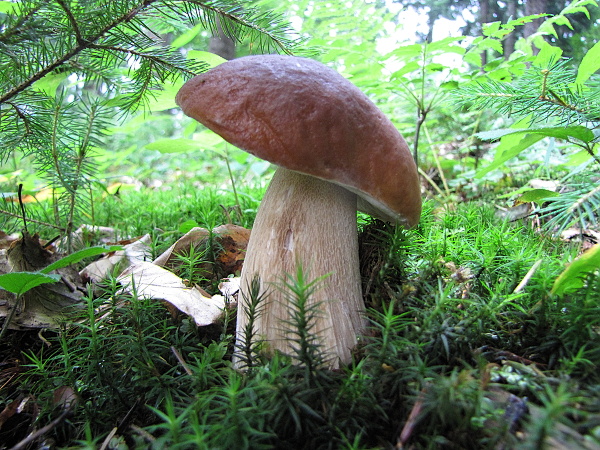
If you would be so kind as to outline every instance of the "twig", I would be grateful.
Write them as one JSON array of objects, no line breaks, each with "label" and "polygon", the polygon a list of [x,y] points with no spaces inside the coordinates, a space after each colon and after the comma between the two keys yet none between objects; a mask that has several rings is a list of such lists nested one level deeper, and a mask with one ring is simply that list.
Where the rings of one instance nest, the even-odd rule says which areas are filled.
[{"label": "twig", "polygon": [[395,447],[397,449],[402,449],[410,438],[418,422],[419,417],[421,412],[423,408],[425,395],[427,389],[427,385],[421,391],[416,401],[402,430],[399,438]]},{"label": "twig", "polygon": [[430,177],[419,167],[418,170],[419,173],[441,196],[446,196],[446,192],[445,194]]},{"label": "twig", "polygon": [[[50,227],[58,230],[62,232],[66,232],[66,229],[62,227],[45,222],[29,218],[28,217],[27,221]],[[4,214],[13,217],[21,219],[23,218],[22,216],[5,210],[0,209],[0,214]]]},{"label": "twig", "polygon": [[513,293],[515,294],[520,292],[528,283],[531,278],[537,270],[539,267],[543,259],[539,259],[541,260],[536,261],[530,269],[522,280],[514,290]]},{"label": "twig", "polygon": [[108,446],[109,445],[111,440],[114,436],[116,433],[118,429],[118,427],[114,427],[111,431],[106,437],[101,446],[99,449],[100,450],[105,450]]},{"label": "twig", "polygon": [[34,433],[31,434],[11,448],[10,450],[19,450],[23,449],[28,445],[36,440],[51,430],[55,427],[67,417],[71,412],[72,406],[70,406],[62,412],[59,416],[47,425],[43,427]]},{"label": "twig", "polygon": [[171,349],[173,353],[188,375],[192,376],[194,374],[193,373],[189,368],[181,355],[175,347],[171,346]]},{"label": "twig", "polygon": [[22,193],[23,185],[21,182],[18,186],[18,198],[19,204],[22,214],[22,218],[25,232],[28,232],[27,227],[27,221],[26,214],[24,206],[22,199]]},{"label": "twig", "polygon": [[17,295],[15,300],[15,304],[10,312],[8,312],[1,330],[0,331],[0,343],[4,337],[15,314],[15,313],[20,306],[21,301],[22,297],[21,295]]}]

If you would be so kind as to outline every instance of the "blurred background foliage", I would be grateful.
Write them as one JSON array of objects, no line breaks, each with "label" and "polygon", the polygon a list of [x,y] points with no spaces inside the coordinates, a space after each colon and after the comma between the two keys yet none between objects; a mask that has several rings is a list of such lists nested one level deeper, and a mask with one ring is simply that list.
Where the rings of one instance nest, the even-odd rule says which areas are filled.
[{"label": "blurred background foliage", "polygon": [[[4,212],[20,215],[13,198],[19,184],[38,201],[51,198],[53,213],[43,221],[67,232],[78,224],[93,221],[89,206],[103,196],[146,188],[168,190],[181,181],[190,181],[199,188],[231,190],[233,182],[253,189],[264,186],[271,172],[269,165],[236,149],[183,115],[173,102],[177,90],[187,78],[232,57],[269,52],[282,52],[315,58],[335,68],[365,92],[387,114],[408,141],[418,161],[426,193],[444,203],[484,197],[505,209],[529,189],[551,214],[567,214],[554,231],[560,231],[578,221],[584,228],[595,225],[600,198],[597,191],[598,89],[598,8],[596,0],[503,2],[477,1],[278,1],[133,1],[106,2],[92,1],[0,1],[0,129]],[[546,190],[562,196],[546,198],[537,187],[542,179]],[[12,216],[4,214],[5,228],[19,226]],[[569,134],[557,132],[556,127],[582,127]],[[519,132],[482,133],[516,126]],[[585,111],[565,121],[563,112]],[[509,88],[512,98],[503,104],[495,101],[506,97]],[[531,127],[544,128],[531,135]]]}]

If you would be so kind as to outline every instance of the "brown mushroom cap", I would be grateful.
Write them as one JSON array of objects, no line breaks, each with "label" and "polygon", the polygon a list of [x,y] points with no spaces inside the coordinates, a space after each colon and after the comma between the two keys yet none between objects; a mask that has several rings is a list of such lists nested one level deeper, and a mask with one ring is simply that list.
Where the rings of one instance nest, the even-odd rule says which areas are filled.
[{"label": "brown mushroom cap", "polygon": [[355,86],[335,71],[316,61],[298,57],[278,55],[247,56],[226,62],[186,82],[177,95],[176,100],[185,114],[200,122],[232,144],[276,165],[341,185],[359,195],[358,208],[378,218],[411,226],[418,222],[421,210],[420,189],[416,167],[406,142],[385,115]]}]

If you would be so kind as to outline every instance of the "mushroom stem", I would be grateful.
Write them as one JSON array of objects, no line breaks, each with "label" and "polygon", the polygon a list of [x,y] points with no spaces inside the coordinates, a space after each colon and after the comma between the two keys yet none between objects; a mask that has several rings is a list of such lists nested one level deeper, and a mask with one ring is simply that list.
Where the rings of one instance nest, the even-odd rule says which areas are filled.
[{"label": "mushroom stem", "polygon": [[[291,350],[288,332],[291,306],[282,286],[285,274],[296,274],[296,264],[301,264],[310,281],[328,274],[309,300],[309,305],[317,305],[318,312],[313,331],[318,338],[332,369],[351,361],[351,349],[356,345],[358,333],[364,329],[364,303],[362,297],[359,267],[356,219],[356,195],[342,187],[319,179],[282,168],[278,168],[260,205],[251,234],[241,276],[242,293],[246,294],[251,281],[256,274],[260,276],[262,291],[268,293],[256,323],[255,334],[267,343],[266,347],[270,353],[276,350],[289,354]],[[238,339],[247,322],[244,305],[244,295],[240,295],[237,322]]]}]

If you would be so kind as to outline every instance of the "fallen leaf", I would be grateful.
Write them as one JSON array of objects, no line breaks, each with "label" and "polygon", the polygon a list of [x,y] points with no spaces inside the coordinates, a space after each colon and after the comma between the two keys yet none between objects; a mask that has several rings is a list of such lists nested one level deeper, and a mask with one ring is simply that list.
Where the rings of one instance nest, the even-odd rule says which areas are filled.
[{"label": "fallen leaf", "polygon": [[213,229],[213,233],[217,236],[218,241],[222,249],[217,258],[217,263],[222,273],[226,275],[235,274],[240,275],[243,264],[250,235],[250,230],[233,224],[225,224]]},{"label": "fallen leaf", "polygon": [[[24,231],[22,238],[12,243],[7,252],[8,264],[11,272],[2,275],[2,287],[9,291],[23,295],[19,299],[14,295],[4,291],[0,291],[0,317],[13,317],[7,327],[18,330],[33,328],[56,328],[75,311],[83,307],[82,298],[83,284],[79,273],[70,266],[62,265],[61,261],[70,262],[64,259],[59,259],[59,255],[51,252],[42,245],[37,234],[31,235]],[[76,262],[76,254],[69,257],[75,258],[72,262]],[[48,274],[51,270],[55,273]]]},{"label": "fallen leaf", "polygon": [[235,300],[240,289],[240,285],[241,277],[232,277],[224,279],[220,282],[218,286],[219,290],[227,300],[229,303]]},{"label": "fallen leaf", "polygon": [[586,250],[590,249],[594,245],[600,243],[600,232],[590,229],[583,229],[575,227],[563,231],[560,236],[563,240],[570,242],[582,242],[582,250]]},{"label": "fallen leaf", "polygon": [[7,251],[7,257],[12,272],[30,272],[38,270],[49,265],[54,261],[53,254],[40,243],[39,234],[32,235],[24,230],[22,238],[12,242]]},{"label": "fallen leaf", "polygon": [[154,299],[161,299],[167,301],[181,311],[191,316],[199,327],[215,323],[221,318],[225,305],[224,296],[216,295],[210,298],[202,295],[199,290],[194,287],[187,287],[181,278],[161,267],[149,262],[140,262],[126,269],[117,279],[124,285],[124,291],[130,293],[136,292],[137,296]]},{"label": "fallen leaf", "polygon": [[78,401],[78,396],[72,387],[68,386],[60,386],[54,390],[52,402],[53,406],[58,407],[62,409],[68,409],[75,405]]},{"label": "fallen leaf", "polygon": [[498,217],[512,222],[529,216],[532,210],[532,203],[522,203],[503,210],[497,210],[495,214]]},{"label": "fallen leaf", "polygon": [[9,317],[13,307],[19,308],[15,312],[9,325],[9,329],[19,330],[35,328],[57,328],[68,319],[72,313],[84,307],[82,300],[83,294],[78,290],[73,290],[66,284],[62,282],[51,284],[46,284],[35,287],[22,295],[22,301],[18,302],[16,296],[8,291],[0,290],[0,317]]},{"label": "fallen leaf", "polygon": [[197,246],[206,240],[210,234],[208,230],[200,227],[194,227],[162,254],[153,261],[154,264],[164,267],[171,267],[173,259],[179,254],[187,254],[192,246]]},{"label": "fallen leaf", "polygon": [[[203,277],[217,279],[233,274],[239,274],[242,267],[251,230],[232,224],[225,224],[212,229],[212,237],[215,241],[218,252],[216,256],[214,265],[208,262],[202,265]],[[211,234],[206,228],[194,227],[166,251],[154,260],[154,264],[171,269],[177,269],[177,255],[187,255],[192,247],[204,252]]]},{"label": "fallen leaf", "polygon": [[4,409],[0,413],[0,430],[5,422],[12,417],[18,413],[18,408],[23,397],[22,394],[17,399],[12,401],[6,405]]},{"label": "fallen leaf", "polygon": [[151,253],[150,248],[151,238],[148,233],[132,243],[125,245],[122,250],[107,254],[104,258],[98,260],[93,262],[80,271],[80,275],[86,279],[96,283],[104,279],[111,273],[118,273],[129,266],[149,259]]},{"label": "fallen leaf", "polygon": [[18,235],[14,234],[9,235],[5,233],[6,232],[0,230],[0,249],[8,249],[13,242],[19,239]]}]

